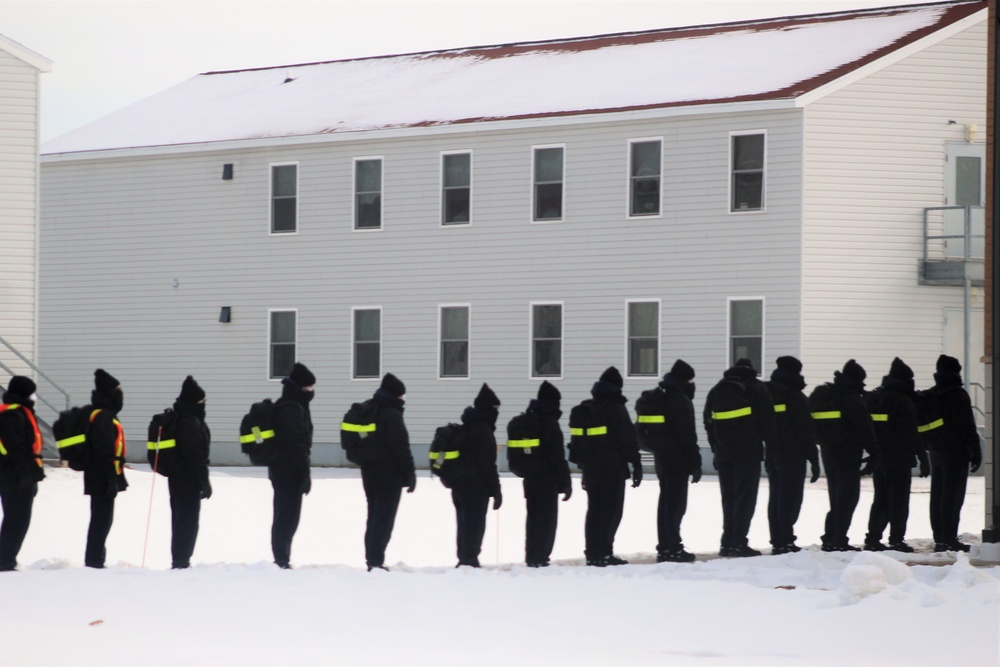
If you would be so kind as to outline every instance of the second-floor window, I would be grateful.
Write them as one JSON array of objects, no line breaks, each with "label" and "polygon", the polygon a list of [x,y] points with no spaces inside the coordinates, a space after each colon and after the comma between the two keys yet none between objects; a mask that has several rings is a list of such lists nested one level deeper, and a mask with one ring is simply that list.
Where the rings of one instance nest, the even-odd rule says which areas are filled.
[{"label": "second-floor window", "polygon": [[731,212],[756,211],[764,210],[765,158],[765,133],[753,133],[751,134],[735,134],[731,136]]},{"label": "second-floor window", "polygon": [[446,154],[442,155],[442,225],[468,224],[471,220],[471,186],[472,154],[467,152]]},{"label": "second-floor window", "polygon": [[271,310],[269,314],[269,379],[281,379],[289,375],[296,359],[296,329],[297,313],[293,310]]},{"label": "second-floor window", "polygon": [[655,301],[646,302],[628,302],[628,376],[659,376],[658,365],[659,337],[659,303]]},{"label": "second-floor window", "polygon": [[562,345],[562,304],[532,304],[532,321],[531,325],[532,337],[531,363],[532,377],[561,377]]},{"label": "second-floor window", "polygon": [[272,233],[286,233],[295,232],[297,228],[297,164],[280,164],[271,166],[271,224],[270,228]]},{"label": "second-floor window", "polygon": [[629,216],[652,216],[660,214],[661,200],[661,182],[662,142],[658,140],[637,140],[630,143],[630,195]]},{"label": "second-floor window", "polygon": [[354,160],[354,209],[355,229],[380,229],[382,225],[382,158],[359,158]]},{"label": "second-floor window", "polygon": [[380,370],[381,348],[381,308],[355,308],[353,312],[353,352],[354,360],[353,377],[357,379],[366,378],[377,378],[381,376]]},{"label": "second-floor window", "polygon": [[741,358],[749,359],[758,372],[762,371],[762,367],[764,336],[764,315],[762,299],[730,299],[729,304],[729,317],[730,365],[734,365]]},{"label": "second-floor window", "polygon": [[440,377],[469,377],[469,320],[470,310],[468,306],[442,306],[440,310]]},{"label": "second-floor window", "polygon": [[563,219],[564,191],[564,147],[535,147],[533,154],[533,221],[558,221]]}]

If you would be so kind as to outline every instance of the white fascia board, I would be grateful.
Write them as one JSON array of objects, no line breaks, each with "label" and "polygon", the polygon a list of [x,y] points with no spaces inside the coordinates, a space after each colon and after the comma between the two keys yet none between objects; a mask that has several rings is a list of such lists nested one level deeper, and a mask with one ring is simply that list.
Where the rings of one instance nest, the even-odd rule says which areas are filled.
[{"label": "white fascia board", "polygon": [[0,49],[19,59],[44,73],[52,71],[53,65],[52,61],[20,44],[0,34]]},{"label": "white fascia board", "polygon": [[695,105],[571,116],[556,116],[536,118],[446,124],[431,126],[366,130],[340,133],[288,136],[258,139],[238,140],[72,152],[41,154],[42,164],[114,158],[141,157],[314,144],[349,141],[390,139],[489,131],[497,131],[613,122],[727,113],[735,113],[789,109],[795,108],[794,98],[771,100]]},{"label": "white fascia board", "polygon": [[966,17],[906,46],[896,50],[883,57],[796,98],[795,106],[804,107],[905,59],[917,53],[980,23],[987,20],[988,9],[984,9],[974,14]]}]

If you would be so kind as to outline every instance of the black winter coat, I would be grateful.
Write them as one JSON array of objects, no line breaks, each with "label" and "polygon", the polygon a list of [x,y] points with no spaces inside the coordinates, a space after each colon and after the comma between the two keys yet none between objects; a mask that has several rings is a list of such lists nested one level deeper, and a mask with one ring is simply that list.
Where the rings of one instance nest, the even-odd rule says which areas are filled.
[{"label": "black winter coat", "polygon": [[408,486],[410,480],[415,474],[415,467],[410,445],[408,432],[403,419],[403,401],[384,390],[378,389],[373,397],[378,407],[376,423],[377,445],[384,452],[384,456],[377,461],[363,465],[362,470],[365,480],[365,484],[371,488],[399,488]]},{"label": "black winter coat", "polygon": [[[722,463],[737,462],[760,462],[764,457],[765,444],[773,438],[774,428],[774,408],[770,392],[757,377],[754,370],[744,366],[734,366],[724,372],[723,379],[712,388],[707,395],[703,413],[703,422],[708,438],[710,447],[717,460]],[[717,423],[712,416],[713,412],[725,412],[731,410],[731,406],[722,404],[724,395],[735,387],[742,388],[743,395],[750,405],[751,413],[749,417],[727,420],[725,424]]]},{"label": "black winter coat", "polygon": [[497,443],[495,437],[495,422],[484,412],[470,405],[464,411],[461,417],[464,426],[460,448],[463,465],[463,476],[453,489],[462,492],[481,492],[488,496],[493,497],[500,493],[499,475],[496,463],[497,453]]},{"label": "black winter coat", "polygon": [[177,401],[173,405],[177,418],[175,437],[178,457],[178,465],[171,475],[172,486],[193,492],[198,492],[208,484],[209,478],[208,470],[211,438],[210,430],[204,420],[204,405]]},{"label": "black winter coat", "polygon": [[[873,462],[873,468],[878,469],[903,468],[912,468],[923,455],[924,447],[918,433],[917,413],[912,392],[906,382],[886,375],[880,388],[868,394],[867,401],[869,411],[872,415],[877,446]],[[875,415],[880,415],[877,421]]]},{"label": "black winter coat", "polygon": [[626,479],[630,477],[629,464],[636,466],[641,465],[640,451],[638,445],[638,433],[626,406],[628,400],[617,386],[608,382],[598,381],[592,386],[591,393],[595,403],[607,420],[608,440],[618,453],[617,459],[610,465],[597,468],[590,466],[583,466],[584,477],[604,477],[610,479]]},{"label": "black winter coat", "polygon": [[268,468],[268,478],[274,482],[290,487],[297,485],[304,494],[309,492],[311,485],[310,472],[313,426],[309,404],[311,393],[305,392],[295,386],[287,384],[283,388],[282,396],[275,403],[274,420],[276,460]]},{"label": "black winter coat", "polygon": [[24,489],[43,479],[45,475],[34,452],[35,433],[26,411],[33,411],[33,404],[29,401],[5,391],[2,398],[3,404],[17,404],[21,407],[0,413],[0,442],[7,451],[7,455],[0,455],[0,485]]},{"label": "black winter coat", "polygon": [[[827,470],[836,469],[852,469],[859,470],[864,453],[872,454],[876,451],[877,445],[871,417],[862,397],[862,390],[854,386],[838,372],[833,383],[828,383],[815,388],[809,397],[809,406],[812,413],[831,411],[840,411],[840,418],[834,419],[813,420],[824,466]],[[833,405],[827,405],[821,398],[825,395],[833,395]]]},{"label": "black winter coat", "polygon": [[937,467],[943,466],[966,465],[975,460],[982,461],[981,443],[969,395],[966,391],[959,374],[935,374],[936,385],[929,390],[940,406],[943,432],[939,437],[942,443],[930,449],[931,464]]},{"label": "black winter coat", "polygon": [[563,493],[571,490],[571,479],[565,452],[564,435],[559,422],[562,412],[549,402],[532,399],[526,412],[535,414],[539,417],[540,439],[538,455],[544,463],[543,470],[537,475],[531,476],[531,482],[536,488],[543,487]]},{"label": "black winter coat", "polygon": [[774,435],[767,447],[766,460],[796,463],[806,461],[813,465],[818,465],[818,452],[813,422],[807,398],[798,386],[793,386],[779,379],[773,379],[763,384],[768,388],[775,407],[775,428]]},{"label": "black winter coat", "polygon": [[692,473],[701,468],[702,462],[698,445],[695,414],[693,403],[678,385],[668,383],[659,385],[656,390],[664,393],[664,427],[657,432],[663,436],[662,451],[654,453],[655,469],[658,477],[670,472],[685,472]]},{"label": "black winter coat", "polygon": [[117,418],[121,405],[101,392],[92,391],[92,408],[99,411],[90,423],[87,435],[87,444],[90,449],[90,460],[84,471],[84,495],[113,496],[129,487],[124,474],[124,459],[126,451],[125,435]]}]

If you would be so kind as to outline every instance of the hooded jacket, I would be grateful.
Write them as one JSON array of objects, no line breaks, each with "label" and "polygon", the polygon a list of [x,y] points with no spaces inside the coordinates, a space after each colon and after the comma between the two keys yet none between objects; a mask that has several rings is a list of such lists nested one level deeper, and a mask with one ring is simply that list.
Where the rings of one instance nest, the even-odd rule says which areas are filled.
[{"label": "hooded jacket", "polygon": [[408,432],[403,419],[404,401],[381,387],[374,394],[373,398],[378,407],[376,430],[378,437],[377,446],[383,448],[386,455],[375,462],[364,464],[362,468],[366,484],[375,488],[398,488],[407,486],[410,480],[415,474],[415,466],[412,454]]},{"label": "hooded jacket", "polygon": [[468,406],[460,417],[464,426],[461,444],[461,456],[464,460],[463,469],[466,473],[460,482],[456,482],[455,490],[466,492],[479,491],[492,498],[501,492],[496,462],[497,454],[497,443],[495,437],[495,425],[496,415],[491,415],[473,406]]},{"label": "hooded jacket", "polygon": [[637,431],[626,406],[628,399],[622,394],[622,390],[613,383],[598,379],[592,387],[591,395],[607,421],[609,441],[617,448],[618,458],[609,466],[596,469],[592,466],[584,466],[583,471],[585,477],[598,476],[605,476],[615,479],[626,479],[630,476],[629,465],[640,466],[641,462]]}]

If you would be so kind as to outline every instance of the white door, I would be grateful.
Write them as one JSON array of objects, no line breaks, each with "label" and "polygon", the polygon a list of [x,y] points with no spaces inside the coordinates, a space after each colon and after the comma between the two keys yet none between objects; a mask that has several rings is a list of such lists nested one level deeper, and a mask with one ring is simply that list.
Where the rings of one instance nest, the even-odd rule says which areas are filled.
[{"label": "white door", "polygon": [[[947,144],[946,186],[945,190],[946,206],[967,206],[980,207],[984,206],[985,170],[985,145],[960,142]],[[953,237],[946,241],[946,257],[954,259],[965,258],[965,224],[964,211],[945,211],[944,220],[944,234]],[[971,230],[972,242],[969,254],[971,258],[983,259],[985,255],[984,218],[984,209],[971,209]]]}]

